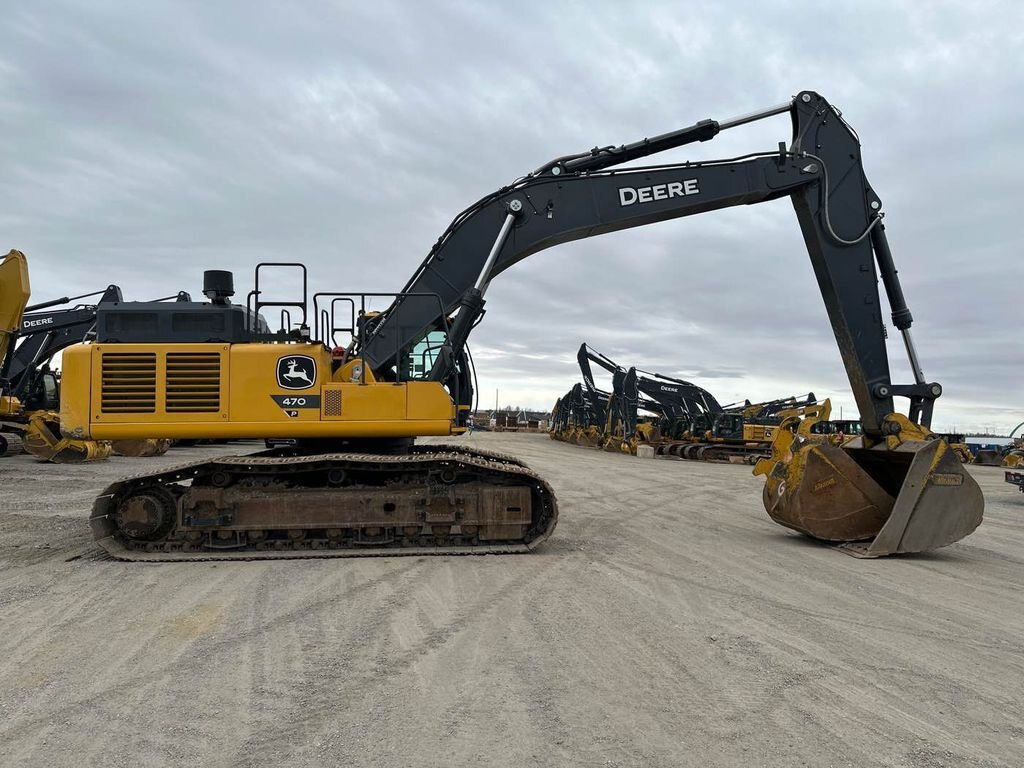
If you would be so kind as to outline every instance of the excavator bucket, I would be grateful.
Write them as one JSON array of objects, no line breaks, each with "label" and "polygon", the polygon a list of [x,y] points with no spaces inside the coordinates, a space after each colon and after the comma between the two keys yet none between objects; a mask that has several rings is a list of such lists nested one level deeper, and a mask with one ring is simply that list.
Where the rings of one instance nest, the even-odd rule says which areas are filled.
[{"label": "excavator bucket", "polygon": [[987,449],[981,449],[976,452],[974,459],[975,464],[983,466],[1000,466],[1004,457],[1001,452],[997,450]]},{"label": "excavator bucket", "polygon": [[164,455],[170,449],[172,441],[168,439],[125,439],[112,441],[111,447],[114,454],[120,456],[146,458]]},{"label": "excavator bucket", "polygon": [[36,458],[53,463],[78,463],[106,459],[111,453],[110,443],[105,441],[84,440],[64,438],[60,433],[58,414],[50,412],[35,412],[30,418],[22,437],[24,450]]},{"label": "excavator bucket", "polygon": [[901,441],[894,437],[867,448],[860,437],[838,448],[823,439],[781,430],[772,448],[773,456],[758,463],[754,473],[767,475],[762,499],[769,516],[780,524],[833,545],[854,556],[867,558],[933,550],[953,543],[972,533],[983,520],[983,498],[979,485],[965,469],[956,453],[940,438]]},{"label": "excavator bucket", "polygon": [[602,438],[602,433],[595,427],[592,426],[578,431],[575,441],[577,445],[589,447],[595,447],[599,446]]}]

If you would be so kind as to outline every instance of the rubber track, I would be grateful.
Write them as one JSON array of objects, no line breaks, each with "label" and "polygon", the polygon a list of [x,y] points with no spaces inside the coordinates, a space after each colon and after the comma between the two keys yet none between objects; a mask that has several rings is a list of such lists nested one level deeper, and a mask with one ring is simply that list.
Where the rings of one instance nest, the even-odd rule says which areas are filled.
[{"label": "rubber track", "polygon": [[4,440],[8,445],[5,450],[0,450],[0,457],[12,456],[25,452],[23,446],[24,424],[19,422],[5,421],[0,421],[0,432],[2,432]]},{"label": "rubber track", "polygon": [[17,455],[24,452],[23,442],[20,436],[13,432],[3,432],[2,439],[4,445],[3,450],[0,450],[0,457],[5,457]]},{"label": "rubber track", "polygon": [[698,446],[692,450],[698,452],[702,450],[722,458],[687,459],[681,455],[675,457],[690,461],[704,461],[710,463],[729,463],[729,457],[741,457],[749,459],[765,457],[770,457],[770,444],[760,445],[749,445],[732,443],[717,443],[696,442],[692,443],[684,443],[684,445]]},{"label": "rubber track", "polygon": [[[221,457],[184,463],[155,473],[143,473],[120,479],[109,486],[95,499],[90,520],[97,543],[110,555],[123,560],[146,562],[166,562],[393,556],[512,554],[528,552],[548,538],[557,524],[557,502],[550,485],[516,458],[500,453],[448,445],[414,446],[409,455],[391,455],[356,453],[339,453],[304,455],[292,455],[289,449],[274,449],[250,455]],[[534,499],[542,505],[541,529],[527,542],[522,543],[421,546],[364,546],[333,549],[263,550],[250,549],[175,551],[149,551],[131,546],[116,535],[104,534],[101,529],[110,525],[104,520],[113,510],[115,497],[130,486],[157,483],[176,483],[196,477],[205,469],[219,467],[282,467],[294,468],[324,462],[365,462],[376,466],[393,465],[398,471],[401,467],[437,462],[453,462],[487,471],[520,476],[532,481]]]}]

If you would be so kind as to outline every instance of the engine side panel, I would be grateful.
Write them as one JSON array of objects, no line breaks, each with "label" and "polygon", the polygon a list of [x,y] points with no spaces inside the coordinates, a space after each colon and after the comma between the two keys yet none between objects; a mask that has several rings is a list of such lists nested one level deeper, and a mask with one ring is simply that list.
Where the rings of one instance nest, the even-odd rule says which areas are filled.
[{"label": "engine side panel", "polygon": [[318,438],[443,436],[453,434],[454,405],[440,382],[368,382],[334,380],[329,352],[320,344],[239,344],[205,343],[201,344],[84,344],[65,351],[61,417],[64,433],[78,438],[109,439],[146,438]]}]

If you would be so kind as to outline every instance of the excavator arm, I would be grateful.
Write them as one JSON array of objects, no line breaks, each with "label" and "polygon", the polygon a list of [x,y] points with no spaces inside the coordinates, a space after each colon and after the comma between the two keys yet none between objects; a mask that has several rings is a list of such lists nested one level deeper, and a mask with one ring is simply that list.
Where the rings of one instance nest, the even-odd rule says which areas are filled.
[{"label": "excavator arm", "polygon": [[22,319],[18,335],[21,340],[4,361],[4,377],[9,383],[10,393],[30,409],[37,406],[29,400],[36,394],[40,382],[38,378],[41,368],[62,350],[85,339],[96,323],[97,305],[78,305],[68,308],[49,310],[52,306],[63,305],[87,296],[100,295],[99,303],[110,303],[123,301],[120,287],[111,284],[104,291],[72,298],[66,297],[30,307]]},{"label": "excavator arm", "polygon": [[[882,436],[884,417],[894,411],[894,395],[910,397],[909,419],[925,426],[930,424],[933,401],[942,393],[939,384],[925,382],[909,332],[912,319],[903,297],[882,224],[881,202],[868,183],[862,167],[859,140],[837,110],[818,94],[803,91],[790,103],[725,122],[703,121],[689,128],[622,147],[601,149],[552,161],[526,177],[486,197],[456,217],[404,289],[405,293],[437,295],[448,312],[459,310],[451,329],[454,358],[482,313],[484,291],[492,279],[527,256],[560,243],[733,206],[753,204],[788,196],[792,201],[867,435]],[[696,141],[706,141],[723,129],[789,111],[794,132],[790,146],[729,160],[619,169],[615,165]],[[428,302],[399,300],[384,314],[365,343],[364,354],[372,370],[384,370],[395,365],[394,350],[401,349],[438,323],[437,310]],[[897,386],[891,382],[877,281],[880,274],[887,292],[894,325],[903,333],[916,381]],[[443,381],[450,373],[450,359],[439,359],[432,378]]]},{"label": "excavator arm", "polygon": [[[588,347],[587,343],[582,343],[578,350],[577,361],[583,380],[581,388],[583,428],[577,442],[589,445],[597,445],[607,436],[610,418],[619,406],[619,399],[616,394],[615,387],[617,380],[624,373],[623,369],[606,356]],[[613,392],[600,391],[596,385],[591,366],[591,361],[613,375]]]},{"label": "excavator arm", "polygon": [[637,386],[639,392],[661,405],[671,418],[691,417],[701,413],[713,414],[722,411],[721,406],[711,393],[695,384],[659,374],[638,369]]}]

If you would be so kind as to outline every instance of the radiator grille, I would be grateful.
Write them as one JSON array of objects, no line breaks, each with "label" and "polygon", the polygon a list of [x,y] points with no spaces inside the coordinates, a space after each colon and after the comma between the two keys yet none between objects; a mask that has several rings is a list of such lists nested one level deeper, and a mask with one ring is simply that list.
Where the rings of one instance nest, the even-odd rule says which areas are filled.
[{"label": "radiator grille", "polygon": [[323,407],[325,416],[340,416],[342,405],[342,394],[340,390],[331,390],[329,389],[324,391]]},{"label": "radiator grille", "polygon": [[156,355],[152,353],[105,353],[102,357],[101,410],[105,413],[151,413],[155,412],[156,396]]},{"label": "radiator grille", "polygon": [[166,394],[165,409],[167,413],[195,412],[217,412],[220,408],[221,357],[219,353],[168,353],[166,359]]}]

